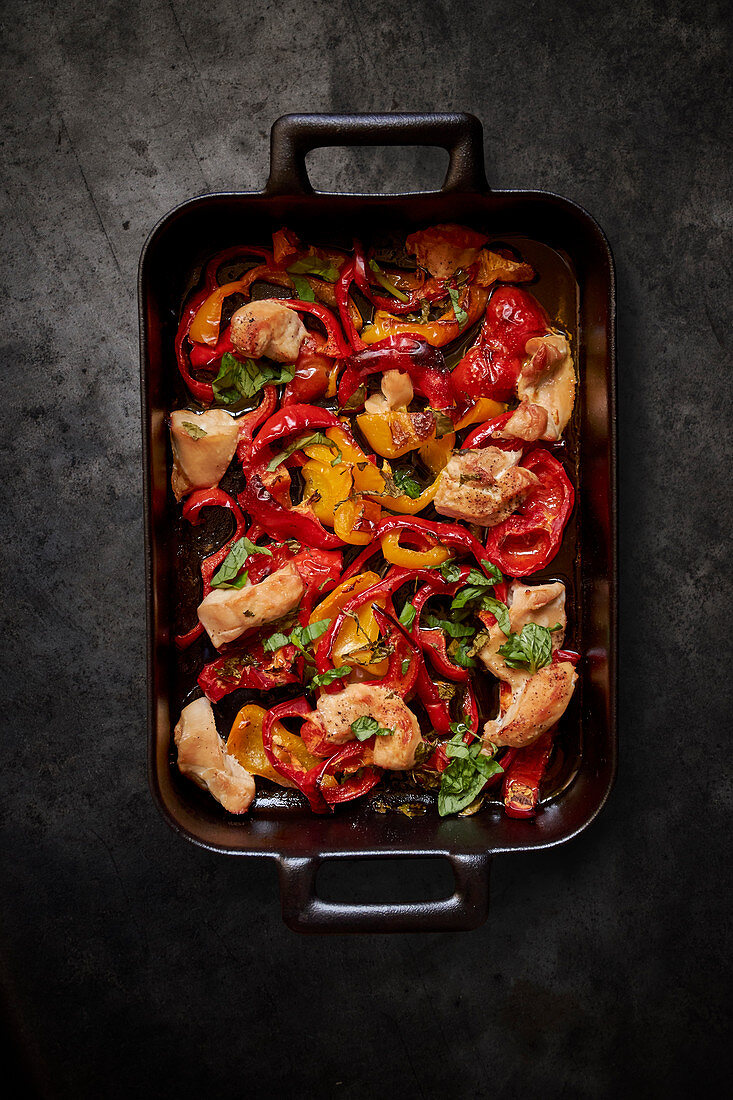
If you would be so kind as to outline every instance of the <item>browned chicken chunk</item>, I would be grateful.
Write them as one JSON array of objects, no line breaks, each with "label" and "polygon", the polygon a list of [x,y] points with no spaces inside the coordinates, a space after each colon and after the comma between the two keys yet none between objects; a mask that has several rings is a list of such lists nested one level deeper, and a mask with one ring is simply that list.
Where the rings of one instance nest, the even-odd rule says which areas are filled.
[{"label": "browned chicken chunk", "polygon": [[211,409],[201,413],[194,413],[189,410],[177,410],[170,414],[170,431],[173,454],[173,466],[171,476],[171,486],[177,501],[194,489],[211,488],[217,485],[227,469],[236,449],[238,438],[237,421],[224,409]]},{"label": "browned chicken chunk", "polygon": [[538,480],[535,474],[517,465],[521,457],[521,451],[504,451],[497,447],[490,446],[483,449],[456,451],[441,474],[434,500],[435,510],[444,515],[467,522],[492,527],[511,515]]},{"label": "browned chicken chunk", "polygon": [[[526,669],[509,667],[498,651],[507,638],[493,620],[489,628],[489,639],[478,655],[491,672],[511,688],[511,702],[496,719],[485,722],[484,740],[494,745],[524,746],[533,742],[562,716],[572,696],[577,676],[571,662],[554,662],[541,668],[533,675]],[[531,586],[515,582],[510,588],[508,598],[511,632],[518,634],[526,624],[532,622],[550,629],[559,624],[560,629],[552,632],[553,652],[562,645],[566,623],[564,585],[560,582]]]},{"label": "browned chicken chunk", "polygon": [[310,720],[320,725],[324,732],[325,739],[335,744],[342,744],[355,738],[350,726],[358,717],[369,716],[375,718],[382,728],[393,730],[391,734],[376,737],[373,752],[373,761],[376,766],[393,770],[406,770],[414,765],[416,747],[421,739],[418,720],[397,693],[379,685],[361,684],[351,684],[338,693],[321,695]]},{"label": "browned chicken chunk", "polygon": [[257,629],[264,624],[281,618],[297,607],[305,589],[302,579],[294,565],[289,563],[255,585],[248,584],[240,589],[215,589],[207,595],[197,609],[198,617],[215,647],[219,648],[224,644],[235,640],[246,632]]},{"label": "browned chicken chunk", "polygon": [[182,774],[210,793],[227,811],[236,814],[244,813],[250,806],[255,796],[255,782],[251,774],[232,756],[227,753],[225,744],[217,732],[211,705],[207,699],[200,698],[185,706],[174,731],[174,740],[178,750],[178,766]]},{"label": "browned chicken chunk", "polygon": [[[526,351],[529,358],[523,367],[517,385],[517,394],[521,402],[540,407],[547,414],[547,425],[540,438],[547,440],[559,440],[570,418],[574,406],[576,381],[572,355],[566,338],[559,334],[548,334],[540,337],[534,337],[527,342]],[[508,423],[504,428],[504,435],[510,435]]]},{"label": "browned chicken chunk", "polygon": [[307,331],[296,311],[276,299],[265,299],[252,302],[238,309],[231,317],[230,337],[235,350],[243,355],[257,359],[264,356],[281,363],[296,363],[302,342],[306,339]]}]

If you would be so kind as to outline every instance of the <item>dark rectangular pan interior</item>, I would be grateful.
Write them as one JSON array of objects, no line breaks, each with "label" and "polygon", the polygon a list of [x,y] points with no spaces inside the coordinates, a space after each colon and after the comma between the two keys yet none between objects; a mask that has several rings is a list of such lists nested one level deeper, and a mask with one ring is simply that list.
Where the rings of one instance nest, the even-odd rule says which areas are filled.
[{"label": "dark rectangular pan interior", "polygon": [[[202,846],[223,853],[274,858],[280,863],[284,919],[298,930],[431,930],[475,927],[487,916],[489,860],[494,853],[544,848],[572,838],[596,816],[611,789],[616,767],[616,552],[614,289],[612,256],[601,230],[586,212],[569,201],[544,192],[495,192],[485,182],[481,124],[465,115],[314,116],[285,116],[272,127],[272,173],[263,193],[207,195],[176,208],[154,229],[143,251],[139,278],[148,604],[149,775],[152,792],[165,818],[178,832]],[[358,802],[327,818],[313,816],[290,791],[258,799],[255,811],[244,819],[233,819],[170,766],[171,727],[177,718],[176,656],[172,642],[175,591],[174,510],[169,500],[166,420],[178,383],[172,344],[180,307],[198,265],[214,253],[238,241],[263,242],[284,223],[311,240],[336,241],[452,220],[482,229],[496,239],[515,240],[541,271],[566,271],[560,283],[576,301],[563,303],[573,334],[580,385],[577,411],[577,544],[544,572],[568,578],[573,585],[574,643],[584,654],[579,701],[565,720],[576,723],[571,739],[578,766],[566,767],[562,787],[532,821],[513,820],[492,805],[472,817],[440,819],[435,811],[410,819],[398,813],[380,814]],[[450,152],[448,176],[441,192],[378,196],[312,193],[304,165],[310,148],[344,145],[438,145]],[[407,905],[350,906],[322,901],[315,892],[315,874],[324,858],[363,856],[444,856],[452,860],[457,892],[446,900]],[[535,289],[541,299],[551,284],[549,279]],[[543,297],[551,312],[556,303]]]}]

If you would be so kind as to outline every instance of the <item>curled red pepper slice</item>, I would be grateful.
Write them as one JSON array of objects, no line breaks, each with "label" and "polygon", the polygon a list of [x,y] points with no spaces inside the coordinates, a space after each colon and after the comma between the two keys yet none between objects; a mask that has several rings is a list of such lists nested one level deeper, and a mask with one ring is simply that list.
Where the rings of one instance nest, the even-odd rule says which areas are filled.
[{"label": "curled red pepper slice", "polygon": [[332,312],[324,305],[303,301],[299,299],[282,299],[283,303],[298,312],[306,312],[320,320],[326,330],[327,336],[327,342],[321,349],[321,353],[333,358],[342,358],[348,356],[351,352],[351,348],[345,339]]},{"label": "curled red pepper slice", "polygon": [[[195,490],[188,496],[183,506],[182,517],[193,525],[197,525],[202,521],[201,510],[206,507],[223,507],[230,510],[235,520],[235,531],[223,546],[202,561],[201,570],[204,598],[211,590],[211,579],[215,571],[226,557],[235,541],[241,537],[245,530],[246,524],[239,506],[230,495],[218,488]],[[175,636],[176,647],[182,650],[191,645],[203,632],[203,625],[199,622],[189,631]]]},{"label": "curled red pepper slice", "polygon": [[339,384],[339,404],[344,407],[356,392],[363,380],[372,374],[394,369],[408,374],[418,392],[428,400],[432,408],[442,410],[454,410],[456,405],[451,376],[447,368],[442,352],[417,336],[406,334],[396,334],[388,337],[351,356]]},{"label": "curled red pepper slice", "polygon": [[261,529],[275,539],[285,540],[295,538],[305,545],[321,549],[335,549],[343,547],[343,543],[337,536],[326,530],[314,516],[284,507],[278,503],[265,486],[259,473],[250,474],[244,491],[238,496],[239,502]]},{"label": "curled red pepper slice", "polygon": [[319,788],[319,783],[323,769],[320,763],[309,770],[305,770],[283,760],[276,754],[273,738],[275,724],[284,718],[291,717],[307,718],[312,709],[306,698],[302,697],[295,700],[287,701],[269,710],[264,722],[262,735],[264,752],[272,766],[286,778],[295,783],[306,797],[314,813],[322,814],[330,812],[330,808]]},{"label": "curled red pepper slice", "polygon": [[277,391],[274,385],[264,387],[261,404],[251,411],[244,414],[237,419],[238,432],[237,459],[244,468],[251,461],[253,437],[255,430],[274,413],[277,403]]},{"label": "curled red pepper slice", "polygon": [[350,315],[349,308],[349,290],[352,283],[355,279],[355,263],[353,259],[344,265],[335,287],[335,294],[341,323],[350,345],[344,354],[348,355],[355,351],[361,351],[365,346],[357,332]]},{"label": "curled red pepper slice", "polygon": [[[366,762],[373,743],[373,738],[365,742],[351,741],[332,756],[328,758],[320,768],[318,779],[318,789],[321,796],[329,806],[356,799],[367,793],[381,780],[382,770]],[[336,786],[324,785],[323,781],[326,776],[334,776],[338,771],[354,773]]]},{"label": "curled red pepper slice", "polygon": [[324,408],[308,404],[290,404],[269,418],[263,425],[252,445],[251,457],[254,462],[266,447],[276,444],[281,445],[284,439],[298,432],[334,427],[347,431],[341,421],[335,414]]},{"label": "curled red pepper slice", "polygon": [[574,490],[561,464],[544,449],[536,449],[525,455],[520,464],[538,476],[539,484],[532,489],[513,515],[488,531],[486,547],[487,555],[503,572],[516,577],[525,576],[543,568],[553,559],[561,543],[564,529],[574,504]]},{"label": "curled red pepper slice", "polygon": [[502,757],[502,764],[505,768],[502,794],[507,815],[514,818],[527,818],[534,817],[539,799],[540,786],[551,754],[556,726],[544,733],[534,744],[518,751],[510,765]]},{"label": "curled red pepper slice", "polygon": [[430,535],[436,540],[446,546],[455,547],[473,556],[483,571],[487,572],[481,562],[487,558],[494,564],[498,564],[484,546],[467,530],[454,524],[431,521],[418,516],[392,516],[382,521],[376,530],[375,539],[379,539],[383,535],[393,531],[407,530]]}]

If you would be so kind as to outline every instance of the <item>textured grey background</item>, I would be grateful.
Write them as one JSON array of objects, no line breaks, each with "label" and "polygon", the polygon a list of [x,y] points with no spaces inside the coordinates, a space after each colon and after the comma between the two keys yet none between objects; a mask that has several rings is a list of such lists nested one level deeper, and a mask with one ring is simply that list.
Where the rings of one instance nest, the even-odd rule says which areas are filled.
[{"label": "textured grey background", "polygon": [[[729,835],[727,617],[723,585],[730,519],[725,431],[730,418],[729,206],[730,42],[725,3],[490,0],[328,3],[36,1],[3,4],[3,402],[3,728],[2,974],[13,1028],[48,1095],[63,1097],[325,1096],[514,1097],[686,1096],[726,1080],[725,858]],[[260,188],[266,176],[268,126],[286,110],[465,109],[484,119],[489,179],[498,187],[543,187],[572,197],[593,212],[610,237],[618,264],[622,537],[621,771],[612,801],[592,829],[564,849],[495,862],[490,922],[477,933],[400,937],[298,938],[281,924],[274,867],[214,857],[178,840],[161,821],[146,790],[144,767],[144,644],[135,278],[139,250],[150,226],[174,204],[204,190]],[[435,154],[377,151],[315,157],[315,182],[388,188],[437,183],[442,160]],[[340,891],[370,897],[387,872],[343,872]],[[412,893],[430,889],[434,869],[420,866],[401,872]]]}]

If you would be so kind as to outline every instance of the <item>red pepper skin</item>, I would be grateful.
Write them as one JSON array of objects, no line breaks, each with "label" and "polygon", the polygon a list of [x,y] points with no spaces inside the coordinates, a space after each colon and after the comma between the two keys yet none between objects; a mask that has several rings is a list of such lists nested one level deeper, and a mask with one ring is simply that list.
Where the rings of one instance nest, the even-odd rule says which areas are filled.
[{"label": "red pepper skin", "polygon": [[480,425],[469,434],[462,445],[462,449],[475,449],[490,445],[507,450],[527,449],[526,441],[516,439],[502,438],[496,434],[504,427],[513,414],[513,410],[504,413]]},{"label": "red pepper skin", "polygon": [[555,726],[531,745],[518,751],[511,765],[505,770],[503,783],[502,794],[507,815],[514,818],[530,818],[535,816],[539,797],[540,785],[552,751]]},{"label": "red pepper skin", "polygon": [[326,672],[332,668],[331,655],[334,643],[350,612],[355,611],[364,603],[371,603],[379,596],[392,593],[402,584],[418,575],[418,571],[392,568],[383,579],[361,592],[356,594],[346,601],[326,632],[318,641],[315,652],[315,660],[318,673]]},{"label": "red pepper skin", "polygon": [[530,338],[546,333],[550,327],[549,320],[544,310],[531,294],[515,286],[499,286],[489,299],[479,340],[466,354],[453,371],[453,383],[456,391],[506,401],[514,394],[525,356],[526,343]]},{"label": "red pepper skin", "polygon": [[[440,697],[438,690],[433,680],[428,672],[423,658],[421,657],[416,685],[416,693],[427,713],[433,727],[438,734],[446,734],[450,732],[451,717],[448,703]],[[432,763],[427,765],[433,767]]]},{"label": "red pepper skin", "polygon": [[428,400],[432,408],[443,410],[454,410],[456,405],[451,375],[446,366],[442,352],[419,337],[408,334],[395,334],[375,343],[352,356],[348,361],[339,385],[339,405],[345,406],[364,380],[372,374],[394,369],[408,374],[413,382],[416,390]]},{"label": "red pepper skin", "polygon": [[328,307],[322,304],[308,302],[298,299],[282,299],[283,304],[301,313],[309,313],[320,320],[327,332],[327,341],[321,352],[333,358],[342,358],[347,356],[351,353],[351,349],[344,337],[333,314]]},{"label": "red pepper skin", "polygon": [[331,812],[330,807],[318,787],[322,772],[322,766],[318,764],[308,771],[297,769],[283,761],[275,754],[273,743],[274,725],[286,717],[298,717],[305,718],[313,711],[305,696],[299,699],[285,702],[268,711],[263,727],[263,748],[270,763],[278,772],[296,784],[308,800],[313,812],[319,814]]},{"label": "red pepper skin", "polygon": [[347,431],[338,417],[327,409],[309,404],[291,404],[270,417],[263,425],[254,442],[251,453],[252,461],[256,461],[266,447],[276,444],[280,447],[287,437],[300,432],[307,431],[311,432],[317,429],[336,428]]},{"label": "red pepper skin", "polygon": [[293,538],[308,546],[321,549],[336,549],[344,547],[342,541],[335,535],[325,529],[315,517],[282,507],[265,487],[259,474],[254,472],[248,479],[245,490],[238,497],[240,505],[265,532],[273,538],[283,540]]},{"label": "red pepper skin", "polygon": [[[211,579],[215,571],[227,556],[234,542],[240,538],[245,530],[246,524],[240,508],[230,495],[217,488],[212,488],[195,491],[187,497],[182,510],[182,517],[196,526],[202,521],[201,510],[206,507],[223,507],[230,510],[235,520],[235,530],[233,534],[221,548],[202,561],[201,570],[204,598],[211,590]],[[175,645],[180,650],[185,649],[203,634],[203,625],[199,622],[190,631],[175,636]]]},{"label": "red pepper skin", "polygon": [[274,413],[277,403],[277,388],[273,385],[264,387],[261,404],[255,409],[246,413],[237,419],[238,431],[237,458],[240,464],[244,469],[251,461],[253,435],[256,429]]},{"label": "red pepper skin", "polygon": [[295,376],[285,387],[282,400],[282,407],[298,404],[307,404],[324,396],[327,392],[332,368],[332,360],[326,357],[322,349],[311,336],[302,343],[295,367]]},{"label": "red pepper skin", "polygon": [[539,485],[533,488],[514,514],[496,526],[489,529],[486,546],[487,555],[504,572],[514,577],[526,576],[545,567],[554,557],[561,543],[564,529],[574,504],[574,490],[561,464],[543,448],[538,448],[526,455],[519,464],[535,473],[540,480]]},{"label": "red pepper skin", "polygon": [[[222,655],[203,667],[197,681],[207,698],[213,703],[219,702],[224,697],[237,689],[244,688],[261,691],[266,691],[289,684],[299,682],[299,676],[292,670],[299,653],[294,645],[287,647],[287,656],[290,660],[290,667],[266,669],[268,660],[272,661],[274,655],[265,653],[261,642],[255,642],[237,653]],[[240,653],[248,661],[236,667],[236,658]]]},{"label": "red pepper skin", "polygon": [[471,533],[455,524],[451,524],[431,521],[418,516],[392,516],[382,521],[377,528],[375,539],[379,539],[383,534],[404,529],[434,536],[435,540],[447,546],[452,546],[471,554],[484,572],[486,572],[481,562],[488,558],[493,564],[497,564],[481,543]]},{"label": "red pepper skin", "polygon": [[205,345],[193,345],[190,350],[189,357],[191,366],[196,369],[200,369],[210,367],[215,364],[219,364],[224,354],[233,353],[234,349],[230,337],[230,325],[221,335],[215,347],[211,348]]},{"label": "red pepper skin", "polygon": [[[376,622],[389,639],[398,634],[398,639],[390,656],[388,669],[384,677],[371,683],[391,689],[399,689],[399,694],[404,697],[408,696],[415,686],[419,671],[420,659],[420,650],[415,641],[403,626],[389,613],[374,605],[373,612]],[[408,668],[403,672],[402,667],[405,660],[409,661]]]},{"label": "red pepper skin", "polygon": [[335,286],[335,294],[342,326],[347,338],[349,346],[343,354],[347,356],[355,352],[363,350],[365,346],[355,328],[350,315],[348,306],[349,300],[349,289],[355,278],[355,263],[353,259],[342,267],[340,276]]},{"label": "red pepper skin", "polygon": [[582,655],[576,651],[566,650],[555,650],[552,656],[553,663],[568,662],[577,667]]},{"label": "red pepper skin", "polygon": [[[422,627],[420,620],[425,603],[434,595],[443,594],[453,596],[457,593],[468,575],[469,569],[464,567],[461,571],[460,579],[456,582],[448,583],[438,574],[428,580],[413,598],[412,603],[416,613],[412,629],[413,635],[422,649],[423,654],[427,653],[436,671],[445,678],[457,683],[466,683],[469,678],[469,671],[460,667],[451,661],[447,653],[445,636],[441,630]],[[434,723],[434,728],[439,732],[438,728]]]},{"label": "red pepper skin", "polygon": [[[367,751],[373,747],[374,737],[367,741],[363,742],[356,741],[350,742],[326,760],[320,768],[318,779],[318,791],[329,806],[352,800],[361,797],[374,787],[381,779],[382,769],[364,763]],[[361,770],[361,774],[351,776],[336,787],[323,786],[323,780],[327,774],[334,774],[338,769],[347,769],[352,770]]]}]

